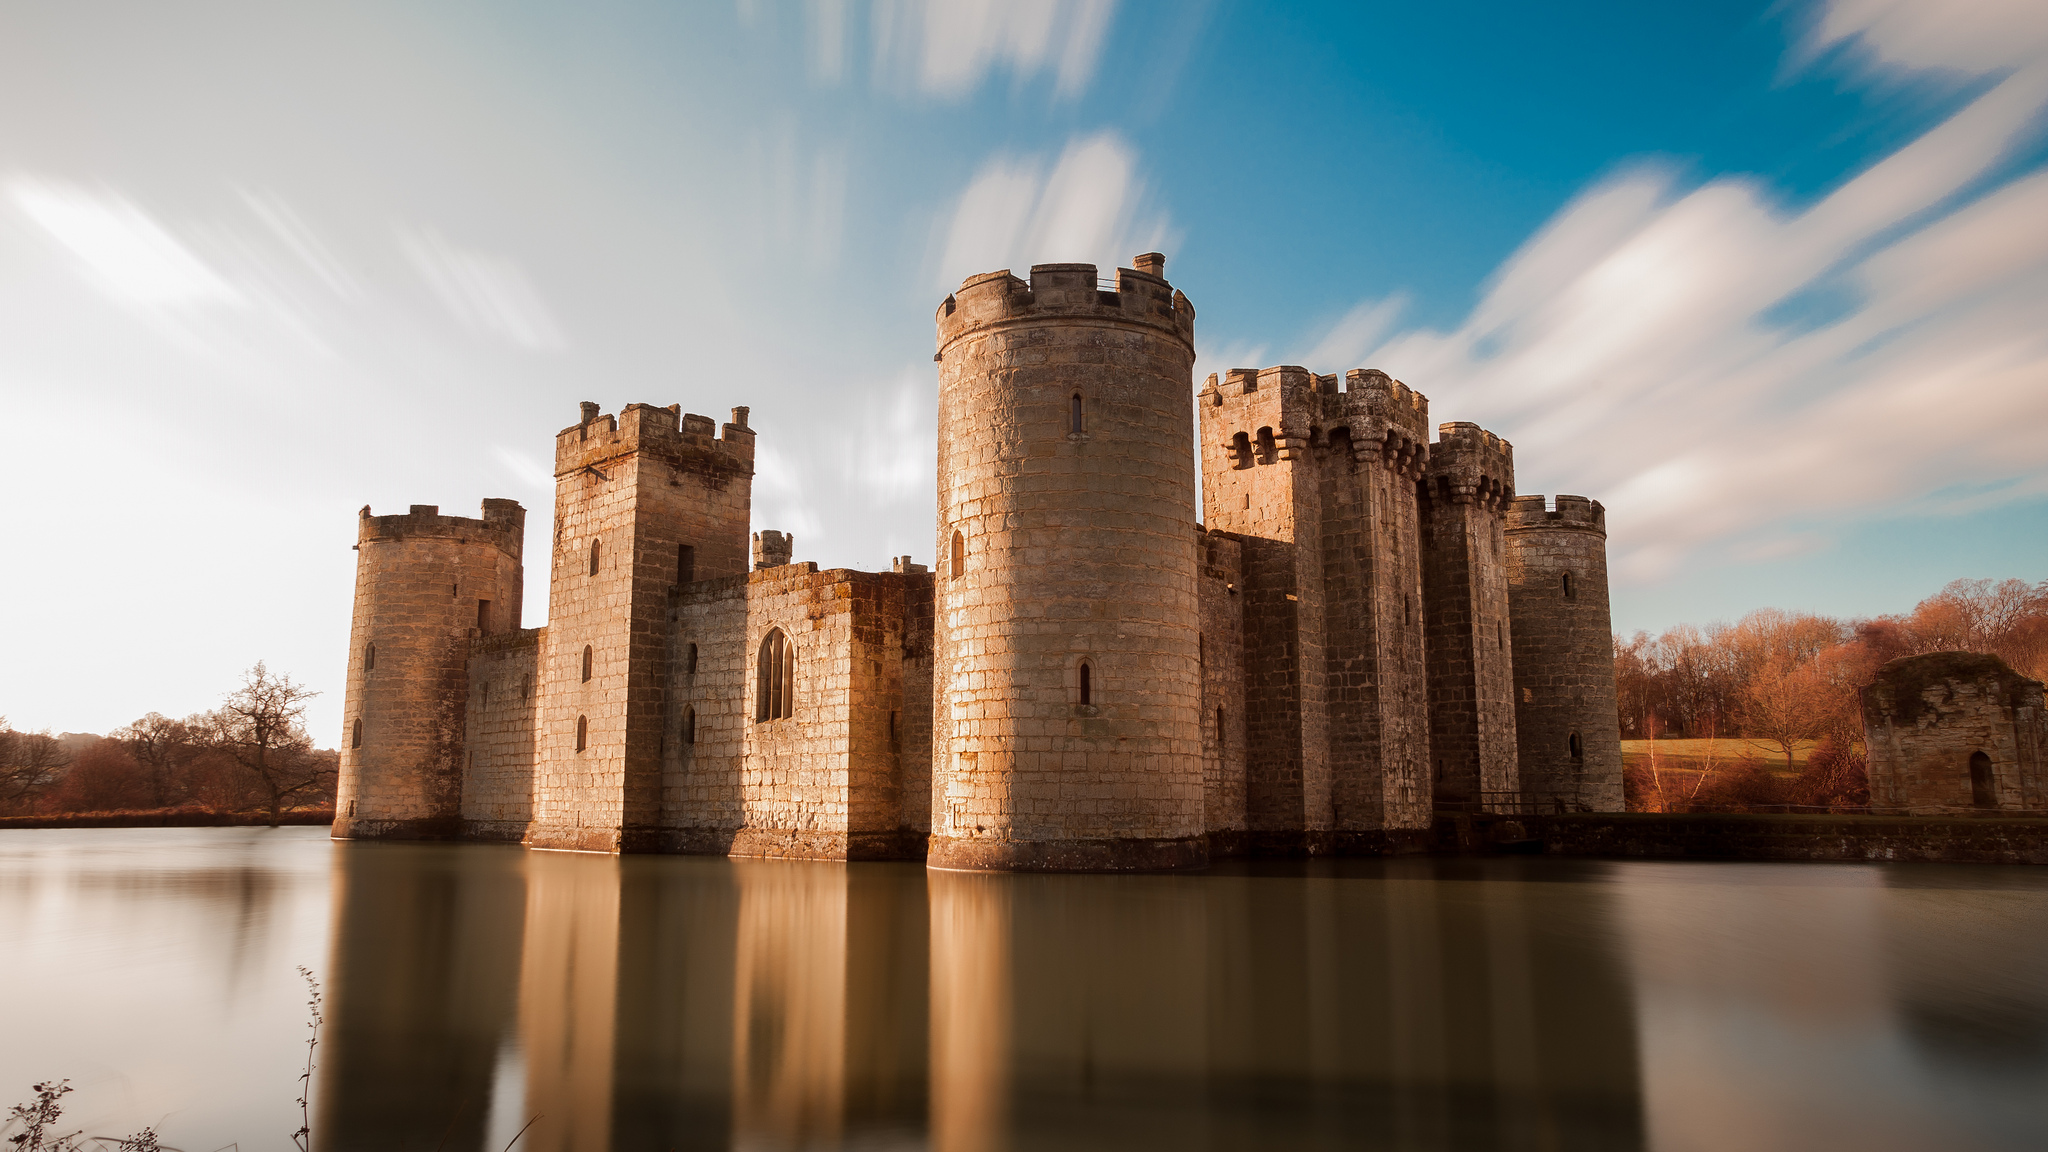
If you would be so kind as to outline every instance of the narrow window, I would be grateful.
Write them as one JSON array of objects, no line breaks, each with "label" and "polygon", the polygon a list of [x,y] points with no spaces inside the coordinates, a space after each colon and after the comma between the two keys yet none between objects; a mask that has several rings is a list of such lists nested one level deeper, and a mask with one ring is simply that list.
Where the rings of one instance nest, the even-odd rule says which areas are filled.
[{"label": "narrow window", "polygon": [[484,680],[481,686],[481,699],[484,706],[488,707],[490,702],[491,690],[491,682],[488,680]]},{"label": "narrow window", "polygon": [[1583,746],[1579,732],[1572,732],[1569,737],[1569,753],[1572,760],[1577,761],[1583,760]]},{"label": "narrow window", "polygon": [[1216,737],[1219,747],[1227,742],[1226,731],[1227,733],[1225,711],[1224,707],[1217,707],[1216,712]]},{"label": "narrow window", "polygon": [[682,584],[694,582],[694,546],[681,543],[678,547],[678,558],[677,583]]},{"label": "narrow window", "polygon": [[1504,627],[1502,623],[1497,621],[1496,626],[1497,649],[1504,651]]},{"label": "narrow window", "polygon": [[1572,576],[1570,572],[1566,572],[1562,574],[1562,592],[1564,597],[1568,599],[1574,598],[1574,593],[1572,585]]},{"label": "narrow window", "polygon": [[1403,609],[1404,625],[1412,624],[1412,597],[1404,596]]},{"label": "narrow window", "polygon": [[580,753],[586,749],[587,737],[587,717],[579,715],[576,722],[575,733],[575,750]]},{"label": "narrow window", "polygon": [[1205,666],[1205,638],[1202,634],[1198,633],[1198,667]]},{"label": "narrow window", "polygon": [[1079,665],[1079,683],[1080,703],[1084,706],[1089,706],[1092,702],[1091,669],[1088,663],[1084,662]]},{"label": "narrow window", "polygon": [[888,732],[889,746],[892,752],[899,750],[898,737],[898,720],[899,712],[891,711],[888,718]]},{"label": "narrow window", "polygon": [[351,748],[360,748],[362,740],[362,726],[360,717],[352,721],[351,734]]},{"label": "narrow window", "polygon": [[696,734],[696,719],[693,707],[685,711],[683,739],[686,744],[694,745]]},{"label": "narrow window", "polygon": [[478,600],[476,627],[480,633],[489,635],[491,625],[490,616],[491,602],[487,600]]},{"label": "narrow window", "polygon": [[782,630],[773,628],[762,640],[758,653],[756,719],[758,723],[793,716],[793,650]]},{"label": "narrow window", "polygon": [[364,656],[364,669],[366,672],[374,669],[376,660],[376,649],[374,643],[369,643],[365,645]]},{"label": "narrow window", "polygon": [[950,547],[950,577],[960,577],[964,569],[964,537],[960,531],[956,530],[952,535]]},{"label": "narrow window", "polygon": [[600,564],[600,542],[593,538],[590,549],[589,573],[592,577],[598,575]]},{"label": "narrow window", "polygon": [[1995,785],[1990,758],[1983,751],[1975,751],[1969,757],[1969,770],[1973,806],[1980,808],[1997,808]]},{"label": "narrow window", "polygon": [[525,700],[530,697],[531,687],[531,673],[522,676],[521,685],[521,699]]},{"label": "narrow window", "polygon": [[587,682],[591,680],[593,669],[593,647],[587,645],[583,651],[581,674],[582,681]]},{"label": "narrow window", "polygon": [[1072,395],[1070,402],[1070,433],[1077,435],[1084,433],[1082,395],[1077,392]]},{"label": "narrow window", "polygon": [[697,671],[698,659],[698,646],[692,642],[688,647],[685,662],[685,670],[687,674],[693,674]]}]

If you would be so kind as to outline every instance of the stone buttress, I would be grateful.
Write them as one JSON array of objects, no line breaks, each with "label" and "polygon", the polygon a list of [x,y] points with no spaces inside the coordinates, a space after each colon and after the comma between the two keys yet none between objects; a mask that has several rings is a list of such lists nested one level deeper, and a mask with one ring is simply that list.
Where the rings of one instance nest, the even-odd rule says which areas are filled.
[{"label": "stone buttress", "polygon": [[1028,282],[1003,271],[969,278],[938,310],[938,517],[935,610],[931,866],[969,869],[1110,869],[1196,866],[1205,862],[1193,470],[1190,463],[1194,309],[1163,277],[1163,257],[1148,253],[1105,287],[1092,264],[1037,265]]}]

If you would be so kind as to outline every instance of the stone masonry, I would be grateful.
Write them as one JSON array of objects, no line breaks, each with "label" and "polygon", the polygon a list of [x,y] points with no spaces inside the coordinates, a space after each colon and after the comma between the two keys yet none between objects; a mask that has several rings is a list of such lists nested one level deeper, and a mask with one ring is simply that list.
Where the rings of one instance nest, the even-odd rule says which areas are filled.
[{"label": "stone masonry", "polygon": [[1514,497],[1505,525],[1519,783],[1525,807],[1536,813],[1606,812],[1624,809],[1613,653],[1605,560],[1605,522],[1603,505],[1580,496],[1558,495],[1553,509],[1541,495]]},{"label": "stone masonry", "polygon": [[[1044,265],[971,277],[939,309],[936,563],[869,573],[795,562],[791,536],[749,526],[755,437],[742,407],[726,422],[639,403],[607,416],[592,402],[557,437],[547,626],[521,630],[523,508],[489,499],[479,521],[418,507],[402,517],[362,515],[337,837],[495,840],[594,852],[655,851],[830,859],[916,858],[942,869],[1144,869],[1194,867],[1220,856],[1419,850],[1435,811],[1617,811],[1621,805],[1601,506],[1577,497],[1515,499],[1511,446],[1472,423],[1442,424],[1432,444],[1427,398],[1376,370],[1322,376],[1294,366],[1231,370],[1194,389],[1194,309],[1150,252],[1103,282],[1092,265]],[[2002,799],[2038,794],[2038,719],[2031,740],[1992,770]],[[1198,471],[1208,522],[1195,520]]]},{"label": "stone masonry", "polygon": [[1860,693],[1873,807],[1923,814],[1976,811],[2048,811],[2048,713],[2043,710],[2043,685],[2014,671],[1994,655],[1950,651],[1906,657],[1888,662]]}]

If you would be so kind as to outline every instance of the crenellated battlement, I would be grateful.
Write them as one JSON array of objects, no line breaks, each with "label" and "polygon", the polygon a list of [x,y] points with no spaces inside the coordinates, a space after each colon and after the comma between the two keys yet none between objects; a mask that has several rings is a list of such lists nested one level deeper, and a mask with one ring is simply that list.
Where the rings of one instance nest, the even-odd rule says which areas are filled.
[{"label": "crenellated battlement", "polygon": [[1429,449],[1428,470],[1439,496],[1455,503],[1472,503],[1490,511],[1504,511],[1514,496],[1512,444],[1471,422],[1449,422],[1440,425],[1438,441]]},{"label": "crenellated battlement", "polygon": [[1118,268],[1113,287],[1104,287],[1094,264],[1044,264],[1032,266],[1029,282],[1016,278],[1009,269],[968,277],[957,291],[945,299],[936,313],[940,360],[954,340],[973,332],[1025,320],[1069,319],[1138,324],[1166,331],[1193,346],[1194,316],[1193,305],[1163,277],[1164,257],[1156,252],[1135,257],[1136,268]]},{"label": "crenellated battlement", "polygon": [[558,432],[555,469],[557,478],[588,468],[601,469],[606,462],[637,453],[649,454],[676,465],[717,474],[752,475],[756,435],[747,425],[748,407],[732,408],[732,420],[721,427],[709,417],[682,411],[680,404],[661,407],[638,403],[629,404],[616,416],[601,414],[598,403],[583,402],[580,422]]},{"label": "crenellated battlement", "polygon": [[1205,448],[1219,449],[1235,459],[1249,451],[1257,458],[1265,449],[1268,429],[1274,459],[1296,459],[1308,447],[1339,447],[1347,440],[1358,463],[1377,461],[1412,478],[1422,475],[1428,453],[1428,399],[1379,370],[1355,369],[1345,375],[1342,388],[1336,374],[1318,375],[1296,365],[1263,369],[1231,369],[1220,377],[1213,373],[1197,396]]},{"label": "crenellated battlement", "polygon": [[1605,534],[1604,506],[1598,501],[1575,495],[1557,495],[1553,508],[1545,495],[1524,495],[1514,497],[1506,522],[1507,530],[1535,528],[1565,528]]},{"label": "crenellated battlement", "polygon": [[445,538],[465,542],[474,538],[494,543],[511,558],[518,559],[523,550],[525,510],[518,502],[510,499],[492,498],[481,501],[482,518],[441,515],[436,505],[412,505],[408,513],[374,516],[368,504],[359,511],[358,543],[395,541],[412,538]]}]

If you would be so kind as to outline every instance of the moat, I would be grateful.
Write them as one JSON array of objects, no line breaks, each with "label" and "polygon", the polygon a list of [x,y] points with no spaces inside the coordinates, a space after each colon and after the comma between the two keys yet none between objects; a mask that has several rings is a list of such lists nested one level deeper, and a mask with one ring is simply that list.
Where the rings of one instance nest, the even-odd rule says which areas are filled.
[{"label": "moat", "polygon": [[158,1123],[168,1147],[287,1147],[305,1033],[298,963],[317,971],[328,999],[315,1091],[315,1148],[497,1151],[536,1113],[520,1149],[1547,1148],[2000,1149],[2048,1144],[2048,869],[1992,866],[1606,862],[1522,858],[1373,860],[1231,865],[1180,875],[944,874],[910,864],[594,856],[491,847],[330,842],[324,828],[0,831],[2,1086],[24,1100],[33,1080],[72,1078],[69,1119],[92,1135]]}]

